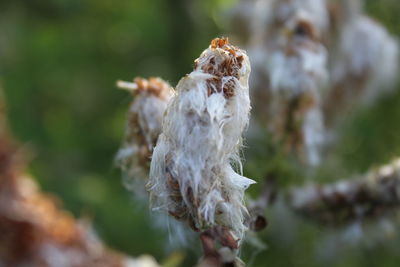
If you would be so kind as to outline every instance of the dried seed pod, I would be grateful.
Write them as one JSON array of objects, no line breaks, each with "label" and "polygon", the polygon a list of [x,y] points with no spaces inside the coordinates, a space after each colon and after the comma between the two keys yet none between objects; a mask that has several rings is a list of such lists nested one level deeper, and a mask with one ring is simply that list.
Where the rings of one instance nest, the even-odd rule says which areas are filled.
[{"label": "dried seed pod", "polygon": [[[126,129],[125,140],[116,157],[116,162],[122,170],[123,174],[123,181],[126,188],[133,193],[133,196],[144,206],[148,206],[148,195],[145,189],[145,185],[148,181],[152,153],[162,129],[162,120],[169,101],[174,94],[173,88],[166,82],[159,78],[149,78],[148,80],[141,78],[135,78],[133,83],[131,82],[117,81],[117,87],[133,92],[134,98],[129,109]],[[153,221],[155,227],[169,233],[169,248],[186,247],[194,237],[186,229],[182,222],[170,222],[166,224],[166,215],[160,214]],[[175,231],[170,232],[171,226]]]},{"label": "dried seed pod", "polygon": [[273,52],[270,62],[271,94],[270,112],[268,123],[271,132],[273,136],[278,142],[282,142],[286,150],[296,152],[299,158],[306,158],[306,162],[312,165],[317,165],[320,161],[320,149],[324,142],[324,131],[323,116],[321,110],[321,101],[320,90],[324,85],[318,80],[318,76],[325,67],[325,51],[321,45],[316,51],[308,51],[303,47],[298,47],[295,45],[290,53],[281,50]]},{"label": "dried seed pod", "polygon": [[305,153],[310,164],[315,166],[320,159],[320,149],[327,140],[327,127],[330,142],[335,135],[333,130],[344,114],[361,105],[370,103],[386,92],[394,88],[398,66],[398,45],[396,40],[378,23],[363,14],[363,0],[291,0],[251,1],[244,0],[238,5],[246,7],[240,14],[240,8],[236,10],[242,17],[252,18],[247,24],[246,44],[253,67],[252,79],[250,83],[253,94],[253,106],[257,120],[261,125],[267,125],[278,146],[282,143],[287,151],[296,153],[301,160]]},{"label": "dried seed pod", "polygon": [[141,78],[136,78],[133,83],[119,81],[117,85],[121,88],[132,91],[134,98],[129,110],[125,136],[125,140],[116,157],[116,162],[123,172],[124,181],[124,185],[137,196],[144,199],[147,198],[144,188],[146,182],[147,182],[150,165],[151,154],[156,143],[162,127],[162,119],[168,103],[174,93],[172,87],[166,82],[159,78],[149,78],[148,80]]},{"label": "dried seed pod", "polygon": [[216,39],[212,41],[210,47],[204,51],[196,61],[194,71],[182,78],[177,86],[177,94],[171,101],[163,121],[163,129],[153,153],[148,188],[151,194],[151,203],[153,208],[167,211],[172,216],[179,220],[184,220],[196,231],[207,229],[214,226],[222,226],[227,228],[238,243],[242,240],[246,227],[244,223],[244,217],[247,211],[243,203],[244,191],[253,181],[238,174],[232,169],[231,163],[235,160],[241,167],[238,152],[241,145],[241,136],[248,123],[250,107],[248,84],[250,69],[249,61],[245,52],[229,44],[228,39]]},{"label": "dried seed pod", "polygon": [[267,126],[277,145],[283,145],[283,149],[288,152],[295,152],[300,160],[312,165],[318,164],[320,160],[320,150],[325,138],[323,118],[321,108],[321,94],[327,84],[328,76],[327,62],[328,55],[322,41],[323,37],[329,26],[326,3],[324,0],[314,1],[299,0],[283,1],[276,1],[265,1],[263,6],[256,12],[268,14],[266,20],[259,20],[257,29],[254,34],[254,39],[250,46],[249,55],[254,61],[255,74],[252,81],[253,95],[255,102],[256,115],[261,124]]},{"label": "dried seed pod", "polygon": [[397,78],[399,53],[398,41],[392,36],[387,31],[382,25],[370,18],[360,12],[347,19],[340,30],[336,50],[336,54],[332,54],[333,60],[333,67],[331,72],[332,82],[332,87],[325,100],[325,111],[327,120],[330,124],[334,123],[344,112],[348,112],[358,106],[371,103],[379,97],[395,88],[394,83]]}]

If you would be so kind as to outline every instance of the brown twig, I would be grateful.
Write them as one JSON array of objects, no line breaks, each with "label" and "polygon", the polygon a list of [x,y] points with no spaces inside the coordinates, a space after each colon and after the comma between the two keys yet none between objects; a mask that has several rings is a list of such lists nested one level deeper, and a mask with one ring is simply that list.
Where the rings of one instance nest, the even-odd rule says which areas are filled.
[{"label": "brown twig", "polygon": [[[216,267],[224,266],[225,267],[230,266],[235,267],[241,266],[241,262],[236,256],[236,250],[239,248],[238,243],[231,234],[227,228],[219,226],[216,226],[204,231],[200,234],[200,238],[203,249],[203,256],[198,265],[198,267],[203,267],[207,266]],[[216,243],[223,247],[218,249]]]},{"label": "brown twig", "polygon": [[355,179],[346,180],[323,186],[315,184],[293,189],[291,193],[291,206],[300,214],[307,218],[312,219],[325,224],[341,224],[357,220],[376,217],[380,215],[389,213],[395,209],[400,208],[400,159],[396,159],[395,161],[376,170],[371,171],[364,175]]}]

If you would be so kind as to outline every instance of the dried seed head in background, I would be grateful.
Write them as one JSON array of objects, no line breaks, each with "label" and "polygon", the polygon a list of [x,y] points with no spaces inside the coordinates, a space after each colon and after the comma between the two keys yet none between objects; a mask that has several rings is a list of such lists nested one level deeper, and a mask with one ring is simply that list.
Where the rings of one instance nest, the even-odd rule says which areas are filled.
[{"label": "dried seed head in background", "polygon": [[[138,77],[132,82],[117,81],[118,87],[132,92],[134,98],[129,108],[124,142],[116,157],[116,162],[122,171],[124,186],[131,192],[133,197],[144,207],[148,207],[148,194],[145,188],[149,176],[151,157],[152,153],[162,129],[162,122],[165,111],[169,102],[174,94],[173,88],[166,82],[159,78],[149,78],[148,80]],[[157,214],[152,220],[154,226],[169,234],[169,241],[168,249],[172,250],[183,247],[187,247],[194,238],[190,232],[186,230],[186,226],[181,222],[173,222],[165,223],[167,215],[163,214]],[[171,227],[175,231],[170,231]]]},{"label": "dried seed head in background", "polygon": [[[327,121],[330,127],[335,126],[335,122],[339,120],[344,113],[348,113],[361,105],[369,104],[386,93],[391,91],[395,88],[394,83],[397,80],[399,52],[398,41],[392,36],[387,31],[382,25],[365,15],[356,0],[353,0],[336,8],[341,11],[343,19],[335,28],[338,28],[338,37],[335,43],[331,44],[330,51],[332,64],[331,74],[332,88],[326,96],[324,107]],[[350,8],[355,5],[358,8]]]},{"label": "dried seed head in background", "polygon": [[324,125],[321,110],[321,97],[328,80],[327,52],[322,42],[323,34],[327,31],[329,24],[325,0],[312,1],[304,0],[277,1],[259,1],[258,6],[255,12],[253,37],[249,45],[249,54],[254,63],[255,74],[250,85],[254,89],[253,94],[256,116],[262,125],[266,125],[276,144],[283,144],[283,149],[287,152],[296,152],[298,159],[304,159],[309,165],[317,165],[320,160],[320,150],[324,140]]},{"label": "dried seed head in background", "polygon": [[318,0],[243,0],[237,5],[245,9],[238,8],[234,9],[232,20],[244,18],[249,18],[245,34],[241,30],[231,29],[244,37],[245,45],[253,66],[253,74],[250,84],[252,91],[254,114],[261,126],[267,125],[278,146],[283,143],[285,148],[300,153],[298,158],[302,159],[305,151],[309,163],[315,165],[321,160],[320,149],[323,145],[332,144],[338,129],[338,124],[346,114],[360,106],[374,101],[385,92],[392,91],[398,69],[398,43],[381,25],[364,14],[362,0],[342,0],[338,1]]},{"label": "dried seed head in background", "polygon": [[132,191],[136,197],[143,199],[147,199],[147,195],[145,189],[145,184],[147,183],[151,157],[152,152],[162,128],[162,119],[168,103],[174,93],[173,88],[166,82],[159,78],[149,78],[148,80],[141,78],[135,78],[134,83],[118,81],[117,87],[131,91],[134,97],[129,110],[125,136],[125,140],[116,157],[116,162],[123,172],[124,184],[128,190]]},{"label": "dried seed head in background", "polygon": [[211,42],[210,47],[204,51],[196,61],[193,72],[181,79],[177,86],[177,94],[171,101],[167,109],[163,124],[163,129],[153,153],[148,188],[151,194],[151,203],[153,208],[164,210],[177,219],[185,221],[196,231],[204,230],[216,226],[222,227],[228,231],[238,245],[242,241],[246,228],[243,217],[248,213],[243,203],[244,191],[253,181],[236,173],[230,165],[234,162],[241,167],[238,153],[242,142],[241,136],[248,123],[250,107],[248,80],[250,72],[250,63],[245,52],[229,44],[228,39],[216,39]]}]

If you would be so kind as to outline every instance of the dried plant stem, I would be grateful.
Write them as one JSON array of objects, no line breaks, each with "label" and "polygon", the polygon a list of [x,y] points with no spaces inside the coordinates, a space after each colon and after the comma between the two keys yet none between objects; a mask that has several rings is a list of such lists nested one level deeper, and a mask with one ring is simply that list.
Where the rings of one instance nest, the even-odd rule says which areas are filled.
[{"label": "dried plant stem", "polygon": [[364,219],[377,217],[384,214],[387,214],[396,209],[400,208],[400,159],[396,159],[395,161],[376,170],[373,170],[362,176],[355,179],[350,179],[327,185],[321,185],[315,184],[300,188],[293,189],[291,193],[291,205],[295,211],[307,218],[315,220],[322,223],[336,225]]},{"label": "dried plant stem", "polygon": [[[243,264],[240,259],[236,258],[236,251],[238,248],[238,244],[232,236],[227,228],[218,226],[208,229],[200,234],[200,238],[203,250],[203,256],[198,266],[242,266]],[[217,241],[222,247],[218,249],[216,245]]]},{"label": "dried plant stem", "polygon": [[118,80],[116,83],[117,87],[121,89],[127,90],[132,92],[138,90],[139,87],[138,87],[137,83],[135,83]]}]

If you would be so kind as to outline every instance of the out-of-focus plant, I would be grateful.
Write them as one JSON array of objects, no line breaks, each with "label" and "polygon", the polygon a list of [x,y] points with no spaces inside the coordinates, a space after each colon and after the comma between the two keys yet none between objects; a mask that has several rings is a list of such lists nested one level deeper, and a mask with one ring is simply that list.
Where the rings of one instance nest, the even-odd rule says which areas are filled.
[{"label": "out-of-focus plant", "polygon": [[28,175],[24,173],[23,158],[22,153],[13,142],[7,130],[4,113],[5,109],[0,96],[0,235],[0,266],[45,266],[50,267],[69,266],[73,267],[84,266],[141,266],[154,267],[159,266],[151,256],[145,256],[135,259],[109,249],[99,240],[90,223],[83,220],[78,221],[68,212],[60,208],[60,200],[53,195],[41,192],[36,182]]},{"label": "out-of-focus plant", "polygon": [[[253,64],[254,74],[251,81],[253,93],[255,113],[262,126],[270,129],[272,138],[286,131],[283,140],[284,148],[291,147],[308,151],[308,162],[315,166],[321,161],[321,148],[328,143],[332,143],[332,136],[336,134],[337,122],[349,110],[366,103],[370,103],[383,95],[387,91],[392,91],[398,68],[398,48],[397,41],[389,35],[384,27],[364,14],[361,0],[343,1],[309,0],[273,1],[241,1],[233,14],[231,22],[246,17],[247,33],[237,32],[246,36],[244,45],[248,51]],[[304,155],[299,154],[298,158],[303,162]],[[324,130],[326,126],[329,130],[326,134]],[[280,137],[276,143],[282,142]]]},{"label": "out-of-focus plant", "polygon": [[125,140],[116,157],[116,162],[123,172],[124,178],[124,184],[129,190],[133,191],[135,197],[139,197],[142,199],[147,199],[147,195],[143,189],[148,180],[148,173],[150,169],[150,162],[152,153],[161,132],[163,116],[169,102],[174,92],[168,83],[159,78],[151,78],[148,80],[141,78],[136,78],[133,83],[118,81],[117,86],[123,89],[131,91],[134,98],[129,110],[126,128]]}]

